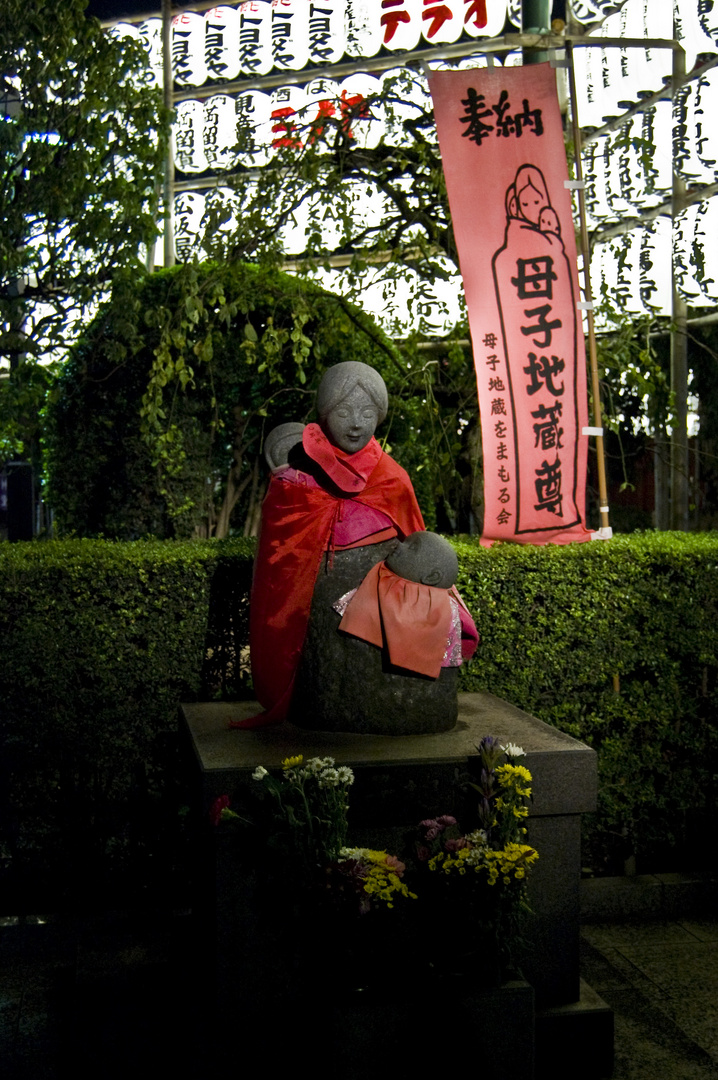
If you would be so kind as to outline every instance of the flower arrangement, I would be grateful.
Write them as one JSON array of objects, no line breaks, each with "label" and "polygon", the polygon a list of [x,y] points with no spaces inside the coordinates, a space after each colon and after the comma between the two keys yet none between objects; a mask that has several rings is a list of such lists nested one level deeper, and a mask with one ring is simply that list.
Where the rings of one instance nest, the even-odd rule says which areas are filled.
[{"label": "flower arrangement", "polygon": [[[512,964],[520,937],[520,915],[528,910],[526,882],[539,854],[526,841],[526,824],[532,779],[521,748],[488,736],[478,746],[480,761],[478,781],[469,784],[478,794],[476,828],[463,834],[455,817],[448,814],[422,820],[414,847],[413,873],[421,884],[415,893],[404,862],[385,851],[348,845],[348,798],[355,774],[329,757],[304,759],[302,755],[286,757],[277,776],[260,764],[252,774],[260,796],[271,799],[275,807],[264,852],[266,902],[280,904],[286,917],[288,900],[296,909],[298,925],[314,925],[320,935],[333,928],[346,942],[346,916],[393,909],[397,901],[420,899],[412,913],[411,941],[415,944],[417,927],[437,924],[449,914],[464,930],[461,950],[446,952],[442,940],[427,936],[427,951],[437,948],[429,967],[451,966],[451,970],[473,965],[480,952],[484,979],[503,974]],[[209,811],[213,823],[237,817],[223,795]],[[362,944],[356,955],[368,952]],[[372,935],[383,925],[381,918]]]},{"label": "flower arrangement", "polygon": [[353,890],[359,899],[359,914],[366,914],[374,907],[383,905],[389,909],[393,908],[395,900],[399,897],[417,899],[416,894],[410,891],[407,885],[401,880],[406,869],[406,865],[396,857],[381,851],[365,848],[345,848],[340,849],[339,859],[331,868],[330,874],[339,882],[339,889],[344,891]]},{"label": "flower arrangement", "polygon": [[[284,869],[295,879],[299,864],[306,886],[318,886],[324,900],[340,906],[347,900],[363,915],[376,908],[392,909],[397,898],[417,898],[402,880],[406,867],[397,857],[378,850],[346,846],[348,827],[348,791],[355,779],[350,767],[337,766],[332,757],[304,759],[301,754],[283,759],[281,776],[275,777],[263,766],[257,766],[252,775],[275,802],[274,826],[270,840],[274,848],[282,849]],[[216,826],[220,821],[240,818],[230,807],[228,796],[220,796],[210,809],[210,819]]]},{"label": "flower arrangement", "polygon": [[498,739],[487,735],[478,747],[481,764],[479,781],[470,785],[478,794],[478,828],[463,835],[455,818],[447,815],[422,821],[416,847],[417,861],[425,866],[430,874],[440,876],[443,887],[435,898],[444,905],[449,899],[446,889],[451,888],[454,903],[462,904],[474,914],[471,923],[476,929],[481,949],[485,950],[490,938],[495,948],[497,964],[503,969],[511,964],[519,936],[520,915],[529,910],[526,897],[527,878],[539,855],[526,841],[527,800],[531,797],[531,773],[521,762],[525,751],[513,744],[502,746]]},{"label": "flower arrangement", "polygon": [[351,769],[345,766],[336,767],[333,757],[311,758],[305,762],[301,754],[284,759],[280,778],[273,777],[261,764],[254,770],[253,779],[261,783],[276,803],[275,823],[286,837],[295,853],[301,853],[307,868],[323,866],[337,859],[340,851],[346,844],[348,828],[348,790],[355,780]]}]

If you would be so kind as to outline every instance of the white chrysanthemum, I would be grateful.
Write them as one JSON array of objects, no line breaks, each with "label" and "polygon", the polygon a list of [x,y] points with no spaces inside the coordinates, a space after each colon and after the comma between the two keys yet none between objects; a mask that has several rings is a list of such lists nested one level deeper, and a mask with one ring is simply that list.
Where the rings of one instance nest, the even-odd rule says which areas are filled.
[{"label": "white chrysanthemum", "polygon": [[268,774],[268,770],[261,765],[256,768],[252,774],[253,779],[260,781]]},{"label": "white chrysanthemum", "polygon": [[502,745],[501,749],[505,753],[507,757],[516,758],[525,756],[525,750],[516,744],[509,743],[505,745]]},{"label": "white chrysanthemum", "polygon": [[334,767],[336,761],[331,757],[321,758],[313,758],[306,762],[305,775],[309,776],[319,774],[325,769]]},{"label": "white chrysanthemum", "polygon": [[352,769],[346,766],[342,766],[338,768],[338,773],[341,783],[348,786],[354,783],[354,775]]},{"label": "white chrysanthemum", "polygon": [[472,846],[477,847],[485,846],[488,841],[488,835],[486,831],[482,829],[478,829],[468,834],[466,838]]},{"label": "white chrysanthemum", "polygon": [[318,778],[318,784],[320,788],[338,787],[340,783],[340,777],[338,771],[333,768],[327,768],[322,771]]}]

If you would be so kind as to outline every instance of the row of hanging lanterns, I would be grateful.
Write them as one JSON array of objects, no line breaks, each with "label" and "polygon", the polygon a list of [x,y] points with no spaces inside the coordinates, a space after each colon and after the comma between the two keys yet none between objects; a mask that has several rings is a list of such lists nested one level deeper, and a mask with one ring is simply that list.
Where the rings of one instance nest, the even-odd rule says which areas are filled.
[{"label": "row of hanging lanterns", "polygon": [[[374,57],[382,51],[405,52],[430,46],[454,44],[458,41],[501,36],[508,21],[515,30],[521,27],[521,0],[479,0],[249,0],[239,5],[218,5],[202,14],[186,10],[172,19],[171,42],[173,77],[177,87],[203,86],[206,82],[260,77],[278,71],[301,71],[314,65],[325,66],[348,60]],[[136,37],[146,45],[155,79],[162,84],[162,23],[157,17],[136,24],[120,23],[111,32]],[[587,25],[603,18],[617,6],[609,0],[572,0],[572,18]],[[650,25],[633,36],[665,36],[663,23],[671,21],[670,8],[654,2]],[[620,11],[607,22],[619,17],[631,32],[636,29]],[[647,10],[650,0],[642,0]]]},{"label": "row of hanging lanterns", "polygon": [[[597,128],[623,113],[642,97],[661,90],[672,74],[672,48],[617,48],[581,47],[574,50],[578,117],[583,128]],[[674,35],[674,16],[677,37],[686,52],[686,71],[692,70],[699,55],[715,53],[718,42],[718,5],[699,3],[695,0],[676,0],[673,4],[648,0],[628,0],[621,9],[608,16],[599,28],[589,33],[599,42],[601,38],[661,39],[671,41]],[[717,12],[705,10],[715,7]]]},{"label": "row of hanging lanterns", "polygon": [[[303,86],[295,85],[282,86],[270,91],[249,90],[236,95],[216,94],[204,100],[192,99],[177,102],[173,133],[175,166],[181,173],[192,174],[227,170],[241,166],[249,170],[263,167],[286,146],[295,146],[312,137],[312,128],[326,116],[343,123],[358,148],[373,148],[385,137],[392,145],[400,146],[410,141],[405,123],[432,109],[428,84],[423,74],[404,68],[393,68],[377,77],[363,72],[353,74],[340,81],[319,77]],[[486,66],[485,56],[470,56],[457,65],[462,68]]]},{"label": "row of hanging lanterns", "polygon": [[[171,48],[174,83],[179,87],[202,86],[208,81],[261,77],[277,71],[295,72],[354,59],[373,58],[383,49],[392,52],[411,51],[422,47],[501,35],[507,16],[506,0],[375,0],[250,0],[237,6],[215,6],[203,14],[184,11],[172,20]],[[120,22],[112,32],[137,38],[145,44],[156,80],[162,83],[161,19],[148,19],[135,26]]]},{"label": "row of hanging lanterns", "polygon": [[[265,92],[255,90],[178,103],[175,145],[177,169],[190,175],[236,168],[258,169],[325,114],[341,118],[344,109],[357,146],[373,147],[385,136],[400,143],[406,118],[431,104],[423,75],[398,67],[378,77],[360,72],[341,81],[316,78],[303,86],[289,85]],[[718,113],[718,68],[685,85],[675,96],[634,115],[620,130],[606,134],[585,148],[586,201],[591,227],[637,215],[670,200],[673,168],[690,184],[718,181],[718,129],[707,120]],[[693,306],[718,303],[718,269],[708,239],[718,227],[718,200],[709,200],[689,208],[673,222],[663,216],[596,247],[591,263],[594,295],[606,294],[628,314],[667,315],[671,310],[671,264],[673,258],[678,292]],[[671,71],[671,49],[595,49],[575,49],[581,126],[596,127],[663,85]],[[614,4],[573,0],[573,13],[589,22],[607,16],[595,36],[671,39],[674,15],[690,68],[698,54],[715,53],[718,40],[718,6],[681,0],[669,6],[645,0],[628,0],[618,12]],[[206,77],[218,79],[220,62],[227,79],[243,59],[227,61],[228,35],[217,37],[218,13],[232,12],[226,25],[248,13],[266,20],[268,7],[287,15],[304,7],[308,19],[319,5],[302,0],[258,0],[235,8],[218,8],[192,19],[195,28],[204,23]],[[340,7],[345,15],[343,31],[331,29],[331,55],[358,55],[373,55],[370,8],[376,13],[377,4],[331,3],[322,4],[332,16]],[[206,196],[195,192],[179,195],[175,204],[177,257],[184,258],[200,241]],[[377,298],[376,313],[388,329],[419,310],[397,285],[365,281],[361,301]],[[417,280],[425,332],[436,332],[460,290],[455,277],[448,284],[436,283],[440,297],[426,297],[426,284]],[[307,206],[280,233],[287,256],[301,253],[309,226],[318,227]],[[502,32],[505,16],[520,18],[519,0],[502,1],[486,11],[501,21],[500,29],[487,28],[487,37]],[[386,7],[407,12],[410,21],[430,8],[430,0],[413,4],[405,0]],[[396,101],[360,110],[352,106],[381,95],[396,82]],[[356,200],[356,213],[382,213],[382,199],[377,194]],[[329,249],[339,241],[336,222],[329,218],[318,226]],[[146,29],[151,20],[137,29],[152,53],[157,41]],[[375,48],[414,48],[402,36],[392,45],[381,39]],[[486,59],[478,54],[461,61],[461,67],[484,66]],[[457,2],[450,9],[465,13],[469,3]],[[521,62],[520,53],[504,62]]]},{"label": "row of hanging lanterns", "polygon": [[678,293],[691,307],[714,306],[718,303],[718,251],[714,239],[718,229],[718,200],[710,199],[690,205],[672,221],[669,216],[660,216],[650,224],[637,227],[594,248],[591,259],[591,282],[593,294],[598,302],[604,296],[614,308],[636,316],[670,316],[672,311],[672,266]]}]

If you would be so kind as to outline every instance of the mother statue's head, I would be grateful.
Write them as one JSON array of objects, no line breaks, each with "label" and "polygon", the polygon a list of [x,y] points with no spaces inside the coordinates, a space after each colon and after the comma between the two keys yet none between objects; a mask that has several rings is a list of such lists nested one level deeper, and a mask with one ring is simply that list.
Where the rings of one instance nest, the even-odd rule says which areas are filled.
[{"label": "mother statue's head", "polygon": [[378,424],[385,419],[388,409],[388,395],[384,381],[377,371],[365,364],[354,361],[347,361],[336,365],[327,370],[319,385],[316,404],[320,425],[324,433],[333,444],[348,453],[354,453],[364,448],[371,439]]}]

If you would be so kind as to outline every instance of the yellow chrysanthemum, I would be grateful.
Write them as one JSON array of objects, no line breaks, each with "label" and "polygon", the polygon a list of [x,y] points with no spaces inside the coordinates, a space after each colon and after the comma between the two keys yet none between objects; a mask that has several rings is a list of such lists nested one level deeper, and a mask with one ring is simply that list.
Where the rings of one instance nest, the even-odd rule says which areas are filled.
[{"label": "yellow chrysanthemum", "polygon": [[303,755],[297,755],[295,756],[291,756],[287,758],[282,761],[282,768],[286,771],[290,769],[294,768],[302,763],[303,759]]}]

